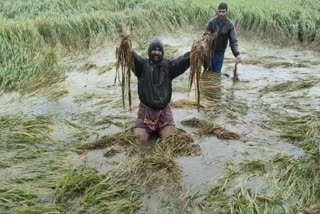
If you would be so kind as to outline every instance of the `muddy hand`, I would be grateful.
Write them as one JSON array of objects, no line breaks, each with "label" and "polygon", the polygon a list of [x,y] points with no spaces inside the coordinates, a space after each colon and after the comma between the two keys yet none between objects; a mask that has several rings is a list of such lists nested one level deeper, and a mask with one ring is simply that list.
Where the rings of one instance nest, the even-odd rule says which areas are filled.
[{"label": "muddy hand", "polygon": [[242,60],[239,54],[236,58],[236,63],[238,63],[236,64],[241,63]]}]

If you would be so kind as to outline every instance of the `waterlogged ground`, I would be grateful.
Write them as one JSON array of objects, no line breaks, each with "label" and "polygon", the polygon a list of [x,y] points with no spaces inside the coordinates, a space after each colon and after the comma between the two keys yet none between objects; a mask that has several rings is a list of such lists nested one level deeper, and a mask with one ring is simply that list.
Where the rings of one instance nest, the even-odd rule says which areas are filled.
[{"label": "waterlogged ground", "polygon": [[[123,146],[115,145],[111,148],[98,149],[79,152],[78,147],[117,133],[132,127],[135,119],[138,105],[137,82],[134,75],[131,80],[133,99],[132,112],[122,107],[121,86],[114,86],[115,72],[115,46],[109,45],[100,48],[67,64],[70,68],[65,80],[49,88],[38,91],[32,94],[7,93],[0,96],[0,125],[1,129],[0,172],[0,213],[82,213],[106,213],[110,210],[115,213],[131,212],[138,213],[206,213],[201,205],[211,189],[217,185],[219,180],[230,175],[230,171],[236,171],[245,165],[271,161],[284,156],[297,160],[304,155],[304,151],[290,141],[281,137],[282,132],[273,122],[289,114],[303,116],[319,110],[320,102],[320,54],[316,52],[278,47],[242,38],[240,41],[243,63],[238,66],[239,82],[233,82],[231,78],[235,60],[228,49],[222,76],[203,72],[201,83],[201,107],[199,113],[192,103],[194,99],[194,91],[188,94],[188,71],[174,80],[172,101],[174,118],[177,127],[192,135],[201,150],[201,155],[178,156],[173,159],[181,178],[176,181],[172,179],[163,180],[155,185],[138,183],[141,173],[137,175],[138,167],[147,157],[141,151],[130,155]],[[112,195],[101,197],[98,202],[88,198],[92,191],[88,188],[97,183],[76,183],[79,175],[84,176],[92,166],[99,172],[93,176],[111,176],[109,187],[104,186],[101,190],[118,187],[123,190]],[[239,140],[224,140],[212,135],[198,135],[199,128],[184,125],[183,121],[193,118],[204,120],[222,127],[241,136]],[[190,49],[195,35],[167,35],[160,37],[166,45],[166,55],[177,56]],[[263,176],[250,176],[240,173],[234,181],[234,186],[240,185],[253,191],[263,191],[271,186]],[[144,176],[148,176],[158,171],[146,171]],[[146,50],[140,50],[138,45],[133,43],[137,50],[144,54]],[[123,180],[134,179],[133,183],[125,184]],[[76,196],[72,196],[72,191],[80,193]],[[114,202],[109,204],[101,202],[110,200]],[[115,206],[130,207],[123,210]],[[77,185],[72,189],[72,181]],[[93,194],[92,199],[99,196]]]}]

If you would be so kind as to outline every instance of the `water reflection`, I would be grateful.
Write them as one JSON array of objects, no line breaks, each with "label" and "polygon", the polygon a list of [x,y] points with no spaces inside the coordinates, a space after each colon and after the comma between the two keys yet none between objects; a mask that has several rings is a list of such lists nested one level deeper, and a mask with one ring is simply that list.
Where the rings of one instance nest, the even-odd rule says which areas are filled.
[{"label": "water reflection", "polygon": [[220,102],[221,102],[222,92],[221,75],[213,72],[207,71],[206,71],[202,73],[200,81],[201,95],[201,101],[203,104],[211,106]]}]

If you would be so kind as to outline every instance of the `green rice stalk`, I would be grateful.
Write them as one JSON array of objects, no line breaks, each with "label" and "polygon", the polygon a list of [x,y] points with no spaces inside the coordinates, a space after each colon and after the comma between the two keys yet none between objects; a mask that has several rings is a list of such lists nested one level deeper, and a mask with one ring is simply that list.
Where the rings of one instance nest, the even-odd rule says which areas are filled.
[{"label": "green rice stalk", "polygon": [[134,213],[140,209],[141,204],[140,200],[141,194],[140,190],[141,180],[137,179],[128,171],[122,168],[116,168],[116,169],[106,174],[103,180],[101,180],[98,184],[94,185],[88,186],[83,196],[83,203],[89,213]]},{"label": "green rice stalk", "polygon": [[135,169],[137,174],[145,178],[147,186],[153,189],[158,186],[167,183],[177,183],[181,182],[182,176],[181,170],[173,159],[173,157],[171,153],[160,151],[156,151],[156,152],[143,158],[137,165]]},{"label": "green rice stalk", "polygon": [[102,176],[98,175],[96,169],[91,169],[82,168],[78,169],[69,169],[68,173],[61,181],[57,183],[55,195],[55,201],[57,202],[61,202],[69,200],[82,195],[87,188],[100,182],[103,178]]}]

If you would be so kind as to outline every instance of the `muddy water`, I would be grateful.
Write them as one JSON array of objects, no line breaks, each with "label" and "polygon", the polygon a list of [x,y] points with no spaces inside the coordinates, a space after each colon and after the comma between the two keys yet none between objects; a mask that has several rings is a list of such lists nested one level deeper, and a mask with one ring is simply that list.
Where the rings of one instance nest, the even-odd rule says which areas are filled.
[{"label": "muddy water", "polygon": [[[240,39],[240,49],[242,53],[243,63],[238,66],[239,82],[233,82],[231,78],[234,65],[233,57],[228,49],[223,70],[223,75],[204,73],[201,82],[201,102],[204,107],[199,112],[195,109],[183,108],[173,109],[176,126],[185,130],[193,135],[202,150],[202,155],[195,157],[178,157],[176,160],[183,172],[183,188],[192,193],[199,191],[202,196],[220,178],[225,174],[225,164],[230,161],[236,164],[254,160],[272,160],[276,155],[284,154],[297,159],[305,153],[287,141],[280,139],[279,131],[267,125],[273,119],[270,112],[295,112],[301,114],[306,114],[312,110],[319,110],[320,98],[320,86],[318,82],[311,88],[289,91],[281,90],[276,92],[262,93],[263,88],[276,86],[281,83],[292,82],[300,82],[320,79],[320,59],[319,54],[311,51],[298,51],[294,49],[282,48]],[[132,125],[136,116],[138,102],[136,77],[132,77],[133,108],[131,112],[122,108],[121,91],[120,86],[114,88],[115,68],[114,47],[109,46],[93,52],[88,58],[77,61],[72,64],[73,69],[67,73],[67,78],[62,82],[55,85],[48,90],[29,95],[21,95],[17,93],[8,93],[0,96],[0,116],[16,114],[22,112],[27,115],[49,115],[53,118],[52,133],[53,140],[68,145],[81,142],[83,143],[122,131]],[[112,157],[105,157],[103,150],[94,150],[80,156],[71,152],[66,155],[65,165],[85,165],[95,167],[103,174],[127,159],[125,154],[118,154]],[[222,140],[212,136],[199,136],[196,128],[192,128],[182,125],[181,121],[192,118],[199,118],[222,126],[242,136],[240,140]],[[180,55],[189,50],[195,35],[176,36],[172,35],[165,35],[160,38],[165,44],[177,49]],[[173,81],[174,92],[172,97],[172,101],[187,100],[194,100],[194,93],[187,94],[186,90],[188,82],[188,71]],[[148,213],[155,213],[162,207],[158,202],[167,197],[165,190],[161,189],[145,197],[143,212]],[[10,170],[0,168],[0,179],[9,179],[20,173],[15,170],[11,175]],[[60,91],[66,91],[62,96],[52,100],[51,95]],[[14,168],[24,168],[22,164]]]}]

